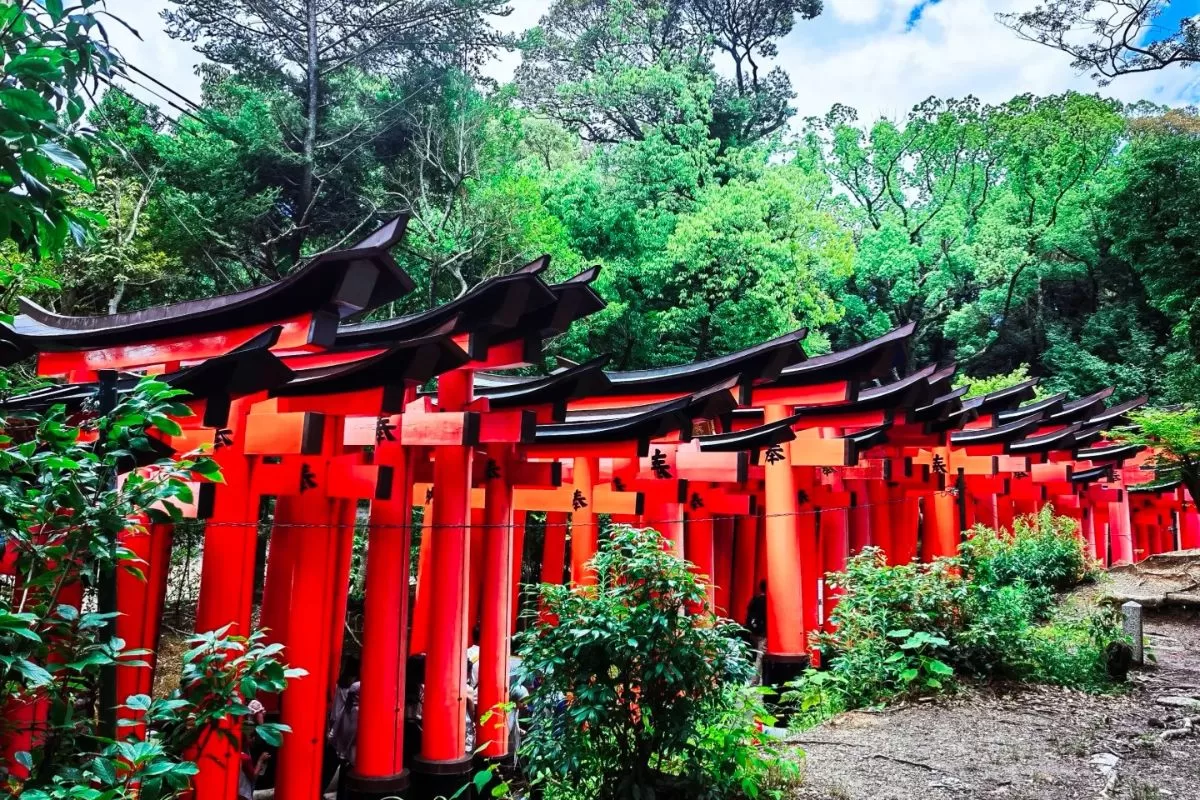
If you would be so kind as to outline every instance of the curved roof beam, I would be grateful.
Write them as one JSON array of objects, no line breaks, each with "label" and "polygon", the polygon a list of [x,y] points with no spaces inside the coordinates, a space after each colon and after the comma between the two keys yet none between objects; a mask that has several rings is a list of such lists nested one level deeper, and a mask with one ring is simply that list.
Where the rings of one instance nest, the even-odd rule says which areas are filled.
[{"label": "curved roof beam", "polygon": [[225,330],[275,322],[305,313],[318,314],[313,323],[328,327],[326,338],[338,320],[370,310],[408,294],[415,287],[410,277],[396,264],[389,251],[404,235],[408,217],[397,217],[349,249],[319,254],[276,283],[235,293],[128,312],[92,317],[62,316],[47,310],[25,297],[19,300],[22,313],[7,326],[9,345],[6,349],[11,355],[14,341],[24,353],[85,350],[126,345],[167,337],[210,334]]}]

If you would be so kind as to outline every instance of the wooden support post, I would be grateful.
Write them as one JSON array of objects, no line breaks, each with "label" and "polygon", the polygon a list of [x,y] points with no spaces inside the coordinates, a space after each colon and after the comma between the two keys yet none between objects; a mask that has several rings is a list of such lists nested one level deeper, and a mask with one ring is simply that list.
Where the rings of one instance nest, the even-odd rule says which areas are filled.
[{"label": "wooden support post", "polygon": [[1189,549],[1200,548],[1200,514],[1197,510],[1196,506],[1189,502],[1185,504],[1180,514],[1181,522],[1180,540],[1182,549]]},{"label": "wooden support post", "polygon": [[686,558],[685,544],[686,532],[684,504],[672,502],[658,504],[652,511],[652,527],[659,531],[664,540],[664,549],[672,553],[681,560]]},{"label": "wooden support post", "polygon": [[293,499],[289,496],[278,496],[275,501],[274,519],[270,536],[261,614],[261,626],[267,630],[267,637],[270,642],[283,642],[287,640],[287,632],[290,612],[294,559],[293,541],[298,545],[303,540],[298,530],[278,523],[280,519],[294,517],[285,507]]},{"label": "wooden support post", "polygon": [[1128,505],[1128,492],[1121,490],[1120,495],[1120,500],[1108,502],[1109,524],[1114,564],[1131,564],[1135,562],[1132,528]]},{"label": "wooden support post", "polygon": [[918,558],[919,511],[917,498],[910,496],[903,489],[893,493],[888,510],[888,517],[892,528],[891,541],[893,550],[889,555],[889,564],[908,564]]},{"label": "wooden support post", "polygon": [[823,595],[824,605],[821,617],[822,629],[831,630],[829,619],[836,605],[840,591],[832,589],[825,580],[826,574],[844,571],[846,561],[850,554],[849,523],[850,511],[844,508],[822,509],[819,518],[819,528],[818,532],[823,562],[820,577],[824,587]]},{"label": "wooden support post", "polygon": [[1083,505],[1081,509],[1080,526],[1080,534],[1085,544],[1087,551],[1091,558],[1095,559],[1099,559],[1101,555],[1099,551],[1097,540],[1097,534],[1095,526],[1095,517],[1092,508],[1087,505]]},{"label": "wooden support post", "polygon": [[487,447],[488,469],[485,487],[485,515],[483,533],[483,562],[485,571],[481,612],[478,697],[477,709],[479,717],[477,742],[485,759],[498,759],[510,755],[508,714],[503,707],[509,700],[509,664],[511,633],[511,613],[514,552],[512,490],[509,480],[511,468],[511,444],[492,444]]},{"label": "wooden support post", "polygon": [[[466,750],[466,653],[468,633],[466,629],[467,580],[465,569],[469,562],[469,525],[471,502],[472,449],[466,445],[434,447],[434,504],[432,525],[428,532],[433,539],[430,562],[431,587],[438,593],[432,604],[426,662],[426,676],[421,755],[414,767],[425,776],[461,775],[469,772],[471,756]],[[469,371],[461,370],[440,376],[438,394],[442,411],[460,411],[472,398],[472,377]]]},{"label": "wooden support post", "polygon": [[694,571],[705,586],[707,608],[712,611],[715,607],[716,593],[714,583],[715,561],[714,520],[703,508],[687,513],[685,541],[687,560],[693,565]]},{"label": "wooden support post", "polygon": [[564,565],[566,553],[567,516],[566,512],[546,512],[546,520],[543,541],[543,548],[542,583],[559,584],[563,582]]},{"label": "wooden support post", "polygon": [[336,521],[335,536],[335,560],[332,584],[332,601],[330,609],[329,628],[331,639],[328,665],[329,683],[331,687],[336,683],[341,672],[346,617],[347,613],[351,564],[353,553],[353,539],[357,513],[356,501],[340,498],[335,507]]},{"label": "wooden support post", "polygon": [[[812,650],[808,643],[808,636],[820,629],[820,584],[823,560],[818,540],[819,512],[809,501],[799,506],[798,513],[793,521],[799,554],[799,584],[801,597],[803,634],[806,650]],[[814,494],[815,482],[811,467],[794,468],[798,491],[810,497]]]},{"label": "wooden support post", "polygon": [[[121,568],[116,575],[119,616],[116,621],[116,635],[125,641],[127,649],[143,649],[153,651],[157,649],[169,569],[173,526],[168,524],[148,524],[144,529],[127,531],[120,537],[122,545],[132,551],[138,561],[133,564],[144,574],[141,578]],[[150,667],[118,666],[116,670],[116,695],[118,704],[124,704],[130,696],[140,694],[151,696],[156,668],[156,655],[152,652],[142,658]],[[118,719],[137,719],[142,715],[118,708]],[[124,728],[124,732],[144,737],[144,727],[140,725],[132,728]]]},{"label": "wooden support post", "polygon": [[730,614],[731,618],[743,625],[746,623],[746,614],[750,601],[757,592],[758,579],[757,566],[758,557],[757,553],[759,518],[758,514],[736,517],[733,550],[733,572]]},{"label": "wooden support post", "polygon": [[[200,633],[213,631],[228,625],[230,634],[243,635],[250,633],[257,526],[258,495],[251,493],[251,460],[243,453],[243,441],[249,407],[246,400],[234,400],[230,413],[228,431],[216,432],[214,458],[222,469],[224,483],[213,488],[215,495],[212,512],[205,526],[203,558],[195,630]],[[237,796],[241,726],[230,722],[217,734],[208,737],[194,754],[199,771],[193,780],[196,800],[228,800]],[[289,662],[296,663],[289,651]]]},{"label": "wooden support post", "polygon": [[953,556],[957,554],[961,536],[957,498],[948,491],[942,490],[927,495],[923,498],[924,504],[925,525],[922,558],[926,562],[932,562],[935,558]]},{"label": "wooden support post", "polygon": [[715,601],[716,614],[728,619],[731,615],[731,603],[733,576],[734,542],[735,518],[731,516],[721,516],[714,519]]},{"label": "wooden support post", "polygon": [[852,508],[849,513],[848,522],[848,530],[850,555],[856,555],[865,547],[869,546],[871,542],[871,512],[869,504],[868,481],[860,480],[846,482],[854,498]]},{"label": "wooden support post", "polygon": [[892,495],[902,496],[902,490],[893,491],[885,481],[869,481],[867,498],[870,506],[870,533],[872,545],[883,550],[888,563],[896,563],[896,554],[893,542],[896,532],[893,527],[892,512]]},{"label": "wooden support post", "polygon": [[[338,583],[348,580],[348,571],[342,574],[341,539],[339,528],[343,523],[339,500],[330,498],[322,485],[306,485],[301,477],[305,463],[297,471],[297,484],[302,490],[275,512],[277,524],[304,526],[304,547],[295,553],[293,578],[295,586],[304,589],[293,593],[290,610],[296,620],[304,620],[307,624],[290,625],[285,645],[288,661],[292,666],[306,670],[306,676],[291,683],[282,699],[282,721],[292,729],[279,752],[276,788],[278,800],[309,800],[320,795],[328,707],[333,684],[330,667],[336,638],[340,638],[342,623],[338,620],[336,633],[333,629],[337,606]],[[323,434],[322,452],[328,457],[335,454],[341,443],[341,424],[327,424]]]},{"label": "wooden support post", "polygon": [[427,654],[430,635],[432,610],[435,600],[432,573],[432,553],[434,541],[434,535],[432,531],[434,504],[428,501],[424,507],[418,556],[417,573],[417,583],[414,601],[414,609],[410,645],[410,654]]},{"label": "wooden support post", "polygon": [[524,551],[527,511],[513,511],[513,542],[512,546],[513,558],[511,588],[511,611],[510,630],[515,631],[517,628],[520,611],[522,585],[522,569],[524,561]]},{"label": "wooden support post", "polygon": [[412,483],[415,455],[405,453],[399,441],[379,441],[376,446],[375,461],[392,467],[394,484],[390,497],[373,501],[371,506],[364,593],[363,651],[367,656],[362,663],[356,758],[349,788],[359,796],[393,796],[409,787],[409,775],[404,763],[405,691],[407,658],[406,635],[408,623],[412,522]]},{"label": "wooden support post", "polygon": [[996,498],[996,526],[998,530],[1002,530],[1012,533],[1014,529],[1013,525],[1016,514],[1016,510],[1014,502],[1011,497],[1004,495],[998,495]]},{"label": "wooden support post", "polygon": [[[764,455],[765,489],[765,555],[767,576],[767,641],[764,662],[764,682],[790,679],[808,663],[808,657],[804,628],[805,611],[802,596],[803,579],[800,541],[797,532],[798,496],[794,471],[786,452],[788,445],[784,445],[784,458],[776,458],[769,452]],[[767,424],[786,418],[790,410],[787,406],[769,405],[764,408],[764,419]]]},{"label": "wooden support post", "polygon": [[575,457],[574,462],[571,528],[571,581],[576,586],[594,585],[596,578],[587,566],[598,550],[598,523],[595,511],[594,487],[599,483],[599,459],[594,457]]}]

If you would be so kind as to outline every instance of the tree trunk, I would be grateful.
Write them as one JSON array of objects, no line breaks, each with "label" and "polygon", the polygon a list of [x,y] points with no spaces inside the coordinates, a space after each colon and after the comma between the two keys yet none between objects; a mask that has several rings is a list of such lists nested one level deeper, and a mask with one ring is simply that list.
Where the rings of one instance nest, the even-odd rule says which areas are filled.
[{"label": "tree trunk", "polygon": [[126,283],[123,281],[119,281],[116,286],[113,295],[109,298],[107,309],[108,314],[116,314],[120,303],[126,290]]},{"label": "tree trunk", "polygon": [[[306,128],[303,143],[303,172],[301,188],[300,205],[295,223],[298,228],[305,228],[315,200],[315,156],[318,124],[320,71],[319,62],[317,0],[306,0],[307,55],[306,66],[307,90],[307,110]],[[303,230],[298,230],[292,238],[292,257],[295,262],[299,260],[305,235]]]}]

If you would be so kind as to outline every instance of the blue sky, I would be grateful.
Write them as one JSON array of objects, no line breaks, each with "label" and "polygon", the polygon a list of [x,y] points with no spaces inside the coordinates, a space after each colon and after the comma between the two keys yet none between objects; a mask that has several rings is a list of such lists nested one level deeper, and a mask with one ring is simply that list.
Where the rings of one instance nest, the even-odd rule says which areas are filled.
[{"label": "blue sky", "polygon": [[[825,0],[825,12],[816,20],[798,23],[792,34],[781,43],[778,63],[790,72],[797,94],[795,103],[799,116],[822,115],[836,102],[856,107],[864,119],[903,116],[913,105],[930,96],[952,97],[974,94],[986,102],[999,102],[1025,92],[1048,94],[1072,89],[1098,91],[1091,80],[1074,72],[1063,54],[1020,40],[993,19],[997,12],[1020,11],[1034,6],[1037,0]],[[200,94],[194,68],[199,59],[186,43],[175,42],[164,34],[158,15],[166,0],[108,0],[109,8],[140,31],[141,42],[114,29],[114,40],[133,63],[195,99]],[[1200,68],[1177,69],[1126,77],[1099,92],[1127,101],[1143,99],[1174,105],[1200,102]],[[551,0],[512,0],[513,14],[501,23],[510,30],[522,30],[536,23]],[[1200,13],[1200,0],[1176,0],[1159,21],[1163,29],[1173,29],[1181,17]],[[502,80],[510,76],[518,61],[516,54],[506,54],[489,67],[492,75]]]}]

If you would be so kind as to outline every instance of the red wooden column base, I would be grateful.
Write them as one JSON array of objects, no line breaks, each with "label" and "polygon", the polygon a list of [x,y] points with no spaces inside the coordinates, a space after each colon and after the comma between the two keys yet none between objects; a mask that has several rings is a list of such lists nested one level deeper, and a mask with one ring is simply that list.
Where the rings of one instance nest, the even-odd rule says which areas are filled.
[{"label": "red wooden column base", "polygon": [[740,516],[735,521],[733,547],[733,577],[729,612],[732,619],[744,625],[746,621],[746,614],[751,600],[757,591],[757,565],[758,515]]},{"label": "red wooden column base", "polygon": [[503,708],[509,701],[509,663],[511,636],[511,613],[514,549],[510,445],[494,444],[488,447],[487,456],[498,467],[487,480],[485,487],[485,499],[482,560],[484,577],[482,589],[477,716],[478,726],[477,746],[486,759],[501,759],[510,756],[509,715]]},{"label": "red wooden column base", "polygon": [[691,562],[698,579],[705,585],[708,610],[714,610],[716,601],[716,592],[714,583],[715,559],[714,522],[712,516],[702,511],[689,513],[686,522],[686,559]]},{"label": "red wooden column base", "polygon": [[403,761],[406,658],[405,636],[408,618],[412,506],[411,469],[398,443],[385,442],[376,447],[377,462],[390,464],[395,472],[395,488],[390,499],[372,501],[365,582],[363,650],[368,656],[362,663],[356,760],[349,784],[350,791],[356,796],[369,797],[393,796],[409,787],[409,774]]},{"label": "red wooden column base", "polygon": [[735,518],[727,516],[721,516],[714,519],[714,548],[715,572],[714,576],[715,588],[715,610],[718,616],[728,619],[731,615],[731,604],[733,572]]},{"label": "red wooden column base", "polygon": [[[790,459],[786,458],[765,462],[765,565],[767,577],[767,640],[763,663],[763,682],[767,685],[780,684],[795,677],[809,664],[809,657],[804,629],[803,578],[798,530],[799,509],[796,478]],[[787,407],[770,405],[764,409],[765,422],[769,424],[788,416]]]},{"label": "red wooden column base", "polygon": [[948,491],[938,491],[924,498],[925,527],[922,545],[922,561],[931,562],[936,558],[953,556],[957,554],[960,541],[959,511],[956,497]]},{"label": "red wooden column base", "polygon": [[[142,530],[124,532],[120,541],[143,563],[133,564],[143,572],[144,580],[122,568],[117,571],[117,592],[119,616],[116,621],[116,635],[125,641],[127,649],[143,649],[155,651],[158,645],[159,629],[167,585],[173,530],[171,525],[153,524]],[[140,694],[151,695],[155,672],[155,655],[143,657],[150,667],[116,667],[116,697],[118,704],[124,704],[130,696]],[[135,719],[140,715],[118,707],[118,719]],[[145,734],[141,725],[124,729],[123,734],[132,732],[140,738]]]}]

